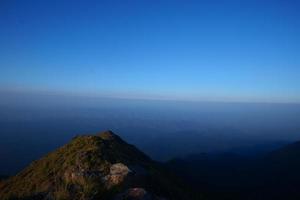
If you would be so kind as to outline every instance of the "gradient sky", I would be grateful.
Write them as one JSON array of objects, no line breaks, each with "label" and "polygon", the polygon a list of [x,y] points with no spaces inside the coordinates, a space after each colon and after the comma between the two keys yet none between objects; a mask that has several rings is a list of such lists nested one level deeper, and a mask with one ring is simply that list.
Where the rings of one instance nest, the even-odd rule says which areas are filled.
[{"label": "gradient sky", "polygon": [[134,98],[236,101],[300,102],[300,1],[280,0],[255,0],[243,1],[221,0],[193,1],[185,0],[179,1],[131,0],[109,1],[72,1],[52,0],[46,1],[0,0],[0,89],[5,90],[34,91],[70,93]]}]

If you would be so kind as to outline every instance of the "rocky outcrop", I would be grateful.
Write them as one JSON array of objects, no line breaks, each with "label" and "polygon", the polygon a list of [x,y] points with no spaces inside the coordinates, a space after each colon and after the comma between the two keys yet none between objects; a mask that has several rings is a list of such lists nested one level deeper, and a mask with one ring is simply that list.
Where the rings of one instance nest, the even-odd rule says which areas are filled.
[{"label": "rocky outcrop", "polygon": [[122,183],[132,172],[127,166],[121,163],[115,163],[117,164],[113,164],[110,168],[110,171],[108,175],[105,176],[103,180],[104,180],[105,184],[108,189],[116,185],[118,185]]}]

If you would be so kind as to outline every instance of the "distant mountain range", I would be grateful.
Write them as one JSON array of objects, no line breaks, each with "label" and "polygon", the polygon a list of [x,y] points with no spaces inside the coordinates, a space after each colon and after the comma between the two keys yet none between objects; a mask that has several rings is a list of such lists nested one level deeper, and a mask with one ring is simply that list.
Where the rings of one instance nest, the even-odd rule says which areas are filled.
[{"label": "distant mountain range", "polygon": [[246,200],[250,199],[261,200],[281,199],[292,200],[300,199],[300,142],[293,143],[270,153],[255,157],[230,153],[214,154],[198,154],[172,160],[166,163],[159,163],[154,161],[134,146],[127,143],[111,131],[106,131],[95,135],[85,135],[75,137],[67,144],[48,154],[42,158],[33,162],[26,168],[15,176],[2,180],[0,184],[0,200],[7,200],[107,200],[189,200],[196,199],[219,200]]},{"label": "distant mountain range", "polygon": [[267,154],[255,156],[243,156],[231,153],[215,154],[216,155],[203,154],[191,155],[184,158],[171,160],[167,164],[172,171],[183,178],[195,189],[209,199],[240,200],[244,199],[267,200],[282,199],[293,200],[300,199],[300,142],[287,145]]}]

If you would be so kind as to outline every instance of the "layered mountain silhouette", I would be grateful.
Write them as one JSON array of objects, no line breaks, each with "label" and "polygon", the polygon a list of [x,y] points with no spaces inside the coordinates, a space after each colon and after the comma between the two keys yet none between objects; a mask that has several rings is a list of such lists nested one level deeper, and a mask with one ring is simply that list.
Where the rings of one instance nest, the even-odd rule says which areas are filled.
[{"label": "layered mountain silhouette", "polygon": [[168,166],[175,173],[185,179],[189,186],[195,188],[209,199],[225,200],[240,200],[244,199],[267,200],[282,199],[293,200],[300,199],[300,141],[278,149],[265,155],[260,155],[253,157],[243,156],[231,153],[226,153],[214,155],[202,154],[191,155],[180,159],[174,159],[168,162]]},{"label": "layered mountain silhouette", "polygon": [[40,159],[32,163],[26,168],[15,176],[7,180],[0,183],[0,200],[26,200],[32,199],[36,200],[77,199],[83,200],[112,199],[116,200],[129,199],[137,200],[182,199],[191,199],[188,193],[176,178],[169,174],[160,164],[155,162],[142,152],[132,145],[128,144],[110,130],[96,135],[77,136],[69,143]]}]

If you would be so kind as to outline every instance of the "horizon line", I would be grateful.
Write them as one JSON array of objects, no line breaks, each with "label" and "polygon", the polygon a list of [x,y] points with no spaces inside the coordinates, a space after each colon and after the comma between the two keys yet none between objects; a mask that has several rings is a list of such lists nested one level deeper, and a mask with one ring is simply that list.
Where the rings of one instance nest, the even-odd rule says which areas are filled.
[{"label": "horizon line", "polygon": [[[295,104],[299,105],[300,101],[273,101],[261,100],[257,99],[247,100],[235,100],[229,99],[225,100],[221,100],[217,98],[204,97],[196,98],[172,97],[156,95],[155,94],[145,93],[142,95],[134,95],[127,93],[130,95],[123,95],[119,92],[120,93],[113,93],[109,94],[104,92],[86,92],[78,91],[62,90],[29,88],[18,87],[12,88],[5,88],[0,86],[0,93],[23,94],[47,95],[56,96],[60,96],[88,98],[116,99],[123,100],[131,100],[154,101],[172,101],[176,102],[199,103],[238,103],[261,104]],[[148,95],[149,96],[145,96],[145,94]],[[229,97],[224,97],[227,98]]]}]

